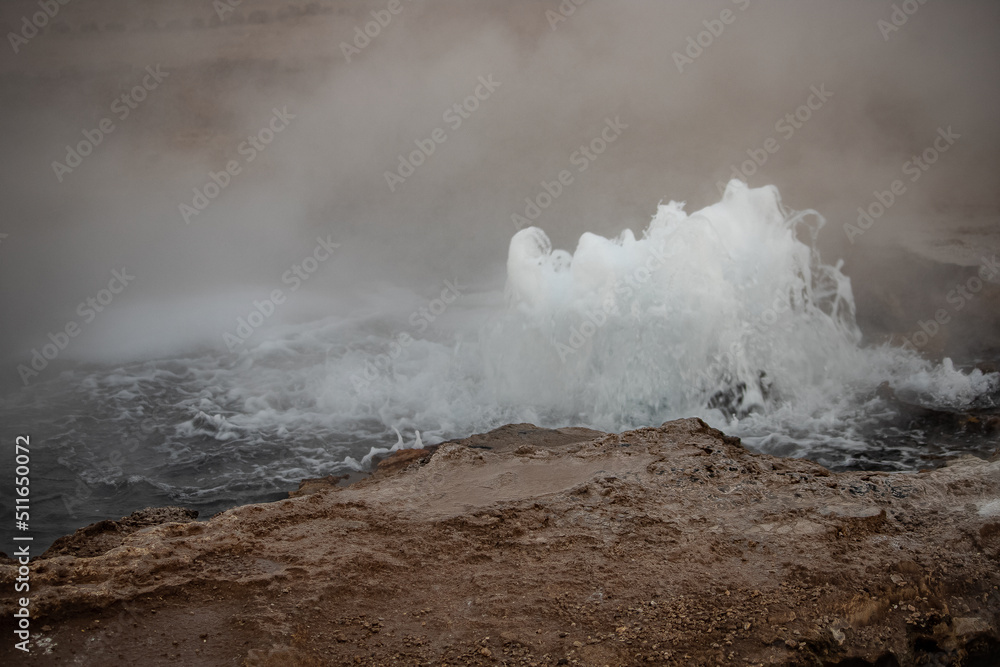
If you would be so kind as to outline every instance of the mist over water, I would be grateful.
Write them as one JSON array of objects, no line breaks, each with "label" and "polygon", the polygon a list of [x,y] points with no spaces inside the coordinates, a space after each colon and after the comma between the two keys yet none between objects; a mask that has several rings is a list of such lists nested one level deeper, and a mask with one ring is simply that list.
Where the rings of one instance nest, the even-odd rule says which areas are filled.
[{"label": "mist over water", "polygon": [[177,503],[214,511],[244,502],[280,498],[302,478],[370,470],[374,455],[485,431],[507,423],[529,422],[548,427],[575,425],[617,432],[694,414],[740,437],[753,448],[778,455],[808,457],[835,469],[915,470],[960,453],[989,455],[996,441],[957,433],[950,437],[928,437],[929,420],[914,421],[911,412],[994,414],[1000,405],[1000,374],[956,369],[950,358],[935,364],[898,345],[862,346],[850,281],[837,266],[824,263],[814,243],[825,222],[817,212],[785,209],[774,187],[752,189],[732,180],[720,202],[688,215],[680,203],[663,204],[639,238],[627,228],[613,240],[586,232],[572,253],[553,249],[543,229],[528,227],[511,238],[504,289],[478,290],[451,280],[429,301],[391,289],[376,295],[375,307],[292,325],[270,327],[232,353],[215,352],[71,371],[10,396],[3,411],[14,426],[37,431],[45,423],[45,481],[63,492],[46,503],[56,526],[67,523],[61,512],[90,517],[133,503]]},{"label": "mist over water", "polygon": [[[52,526],[80,524],[150,504],[191,504],[208,512],[281,495],[301,479],[368,467],[372,450],[439,442],[513,422],[620,430],[696,414],[766,452],[812,458],[830,466],[912,470],[964,453],[990,455],[995,437],[940,424],[941,415],[994,414],[997,407],[997,280],[981,270],[999,250],[998,6],[991,2],[926,3],[894,24],[892,2],[584,3],[567,15],[557,2],[409,2],[360,49],[354,41],[384,2],[267,3],[244,0],[237,14],[213,23],[212,3],[178,1],[147,6],[109,0],[64,6],[49,28],[0,62],[6,126],[0,254],[0,383],[4,440],[27,431],[43,446],[36,471]],[[53,171],[105,118],[115,125],[71,173]],[[6,3],[0,17],[13,31],[36,4]],[[902,347],[943,309],[948,318],[923,345]],[[876,203],[884,210],[859,235],[846,230]],[[960,302],[945,298],[975,277],[981,283]],[[122,97],[145,91],[122,118]],[[146,73],[157,65],[166,75],[153,86]]]}]

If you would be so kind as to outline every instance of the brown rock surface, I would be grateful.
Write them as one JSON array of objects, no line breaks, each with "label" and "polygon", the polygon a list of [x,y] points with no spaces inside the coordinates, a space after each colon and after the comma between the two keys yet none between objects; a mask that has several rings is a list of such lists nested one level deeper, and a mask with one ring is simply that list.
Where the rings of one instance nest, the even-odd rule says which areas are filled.
[{"label": "brown rock surface", "polygon": [[376,471],[376,476],[382,476],[394,474],[414,464],[421,465],[430,459],[437,447],[431,446],[423,449],[407,449],[398,451],[387,457],[379,461]]},{"label": "brown rock surface", "polygon": [[[736,441],[692,418],[616,435],[517,424],[459,442],[443,443],[430,457],[409,453],[371,478],[346,488],[329,487],[303,497],[234,509],[205,522],[169,523],[123,535],[120,545],[93,557],[58,555],[34,561],[31,569],[33,652],[25,657],[7,639],[0,648],[0,663],[124,665],[341,665],[560,665],[1000,665],[1000,462],[966,459],[938,470],[916,474],[832,473],[811,462],[750,454]],[[0,585],[12,591],[15,568],[0,564]],[[11,599],[3,598],[3,632],[11,638]]]},{"label": "brown rock surface", "polygon": [[144,508],[118,520],[104,520],[79,529],[72,534],[57,539],[43,555],[44,558],[66,555],[82,558],[98,556],[122,545],[125,537],[142,529],[166,523],[176,522],[181,523],[195,521],[199,515],[197,511],[179,507]]},{"label": "brown rock surface", "polygon": [[308,495],[322,491],[333,487],[337,487],[349,479],[348,475],[330,475],[320,478],[311,478],[300,481],[298,489],[294,491],[289,492],[288,497],[294,498]]}]

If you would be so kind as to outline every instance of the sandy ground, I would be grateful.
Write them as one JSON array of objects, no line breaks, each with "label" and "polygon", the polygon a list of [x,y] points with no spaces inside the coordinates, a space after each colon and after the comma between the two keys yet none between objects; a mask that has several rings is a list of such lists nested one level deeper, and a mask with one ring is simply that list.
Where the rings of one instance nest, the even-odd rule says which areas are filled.
[{"label": "sandy ground", "polygon": [[[304,484],[301,495],[281,502],[240,507],[199,523],[178,510],[163,510],[89,528],[58,543],[31,567],[33,649],[28,656],[15,651],[9,639],[0,649],[2,664],[160,665],[632,665],[994,665],[1000,663],[1000,463],[969,458],[939,470],[914,474],[832,473],[813,463],[752,454],[732,439],[692,418],[611,436],[582,429],[547,430],[518,424],[426,451],[404,451],[383,463],[374,477],[345,488],[319,482]],[[11,599],[4,598],[3,634],[11,637]],[[15,566],[3,565],[0,585],[11,590]]]}]

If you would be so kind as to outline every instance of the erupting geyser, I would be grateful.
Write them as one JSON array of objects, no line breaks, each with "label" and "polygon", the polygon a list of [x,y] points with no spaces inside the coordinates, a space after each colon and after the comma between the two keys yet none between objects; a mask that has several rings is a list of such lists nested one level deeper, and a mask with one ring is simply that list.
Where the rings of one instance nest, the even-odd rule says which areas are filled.
[{"label": "erupting geyser", "polygon": [[[518,232],[511,241],[507,263],[509,311],[487,340],[488,369],[500,403],[532,404],[542,414],[560,415],[563,420],[609,429],[659,423],[669,418],[696,414],[733,430],[799,432],[797,453],[806,453],[818,426],[840,423],[847,433],[881,382],[955,406],[997,390],[997,375],[961,374],[948,361],[935,368],[912,352],[891,347],[862,348],[850,281],[837,265],[823,264],[814,243],[825,218],[815,211],[791,211],[783,206],[776,187],[751,188],[733,179],[720,202],[689,215],[678,201],[660,207],[640,240],[628,229],[612,240],[586,232],[573,253],[553,249],[543,230],[532,227]],[[855,444],[839,434],[840,445]]]},{"label": "erupting geyser", "polygon": [[544,231],[531,227],[516,234],[509,247],[507,292],[513,307],[497,343],[506,349],[495,371],[505,393],[527,395],[544,404],[578,405],[601,423],[657,420],[661,414],[717,408],[728,416],[742,416],[786,399],[804,385],[813,386],[830,373],[830,365],[856,353],[861,334],[855,322],[850,280],[835,266],[823,264],[812,243],[825,220],[815,211],[791,212],[783,207],[775,187],[751,189],[737,179],[728,184],[722,201],[688,216],[679,202],[661,205],[640,240],[628,229],[613,240],[584,233],[574,254],[552,250]]}]

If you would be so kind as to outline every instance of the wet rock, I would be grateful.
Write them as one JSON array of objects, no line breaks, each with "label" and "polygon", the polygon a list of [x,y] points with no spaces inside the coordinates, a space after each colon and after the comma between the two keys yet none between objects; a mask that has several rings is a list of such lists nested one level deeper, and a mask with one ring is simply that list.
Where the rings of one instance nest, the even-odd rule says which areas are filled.
[{"label": "wet rock", "polygon": [[300,482],[297,490],[289,492],[289,497],[292,498],[308,495],[332,488],[338,487],[343,482],[349,479],[349,475],[329,475],[325,477],[305,479]]},{"label": "wet rock", "polygon": [[431,458],[437,449],[437,445],[426,446],[422,449],[406,449],[397,451],[386,457],[378,461],[376,475],[381,477],[395,474],[413,464],[420,464],[424,463]]},{"label": "wet rock", "polygon": [[121,545],[125,537],[142,529],[166,523],[185,523],[195,521],[199,515],[197,511],[180,507],[144,508],[118,520],[104,520],[80,529],[70,535],[59,538],[42,554],[42,558],[49,558],[66,555],[82,558],[98,556]]},{"label": "wet rock", "polygon": [[[116,655],[114,664],[159,663],[165,653],[179,664],[441,664],[722,665],[1000,665],[1000,462],[967,458],[922,474],[831,472],[812,462],[758,455],[696,418],[615,434],[517,424],[426,450],[403,450],[381,462],[375,475],[358,484],[272,503],[235,508],[200,524],[171,524],[135,529],[164,517],[133,517],[85,528],[75,551],[63,542],[59,554],[32,565],[33,621],[65,652],[93,660]],[[0,597],[0,632],[11,631],[12,601]],[[18,569],[0,562],[0,587],[12,587]],[[0,664],[12,657],[10,645],[0,647]],[[329,479],[302,486],[330,489]]]}]

